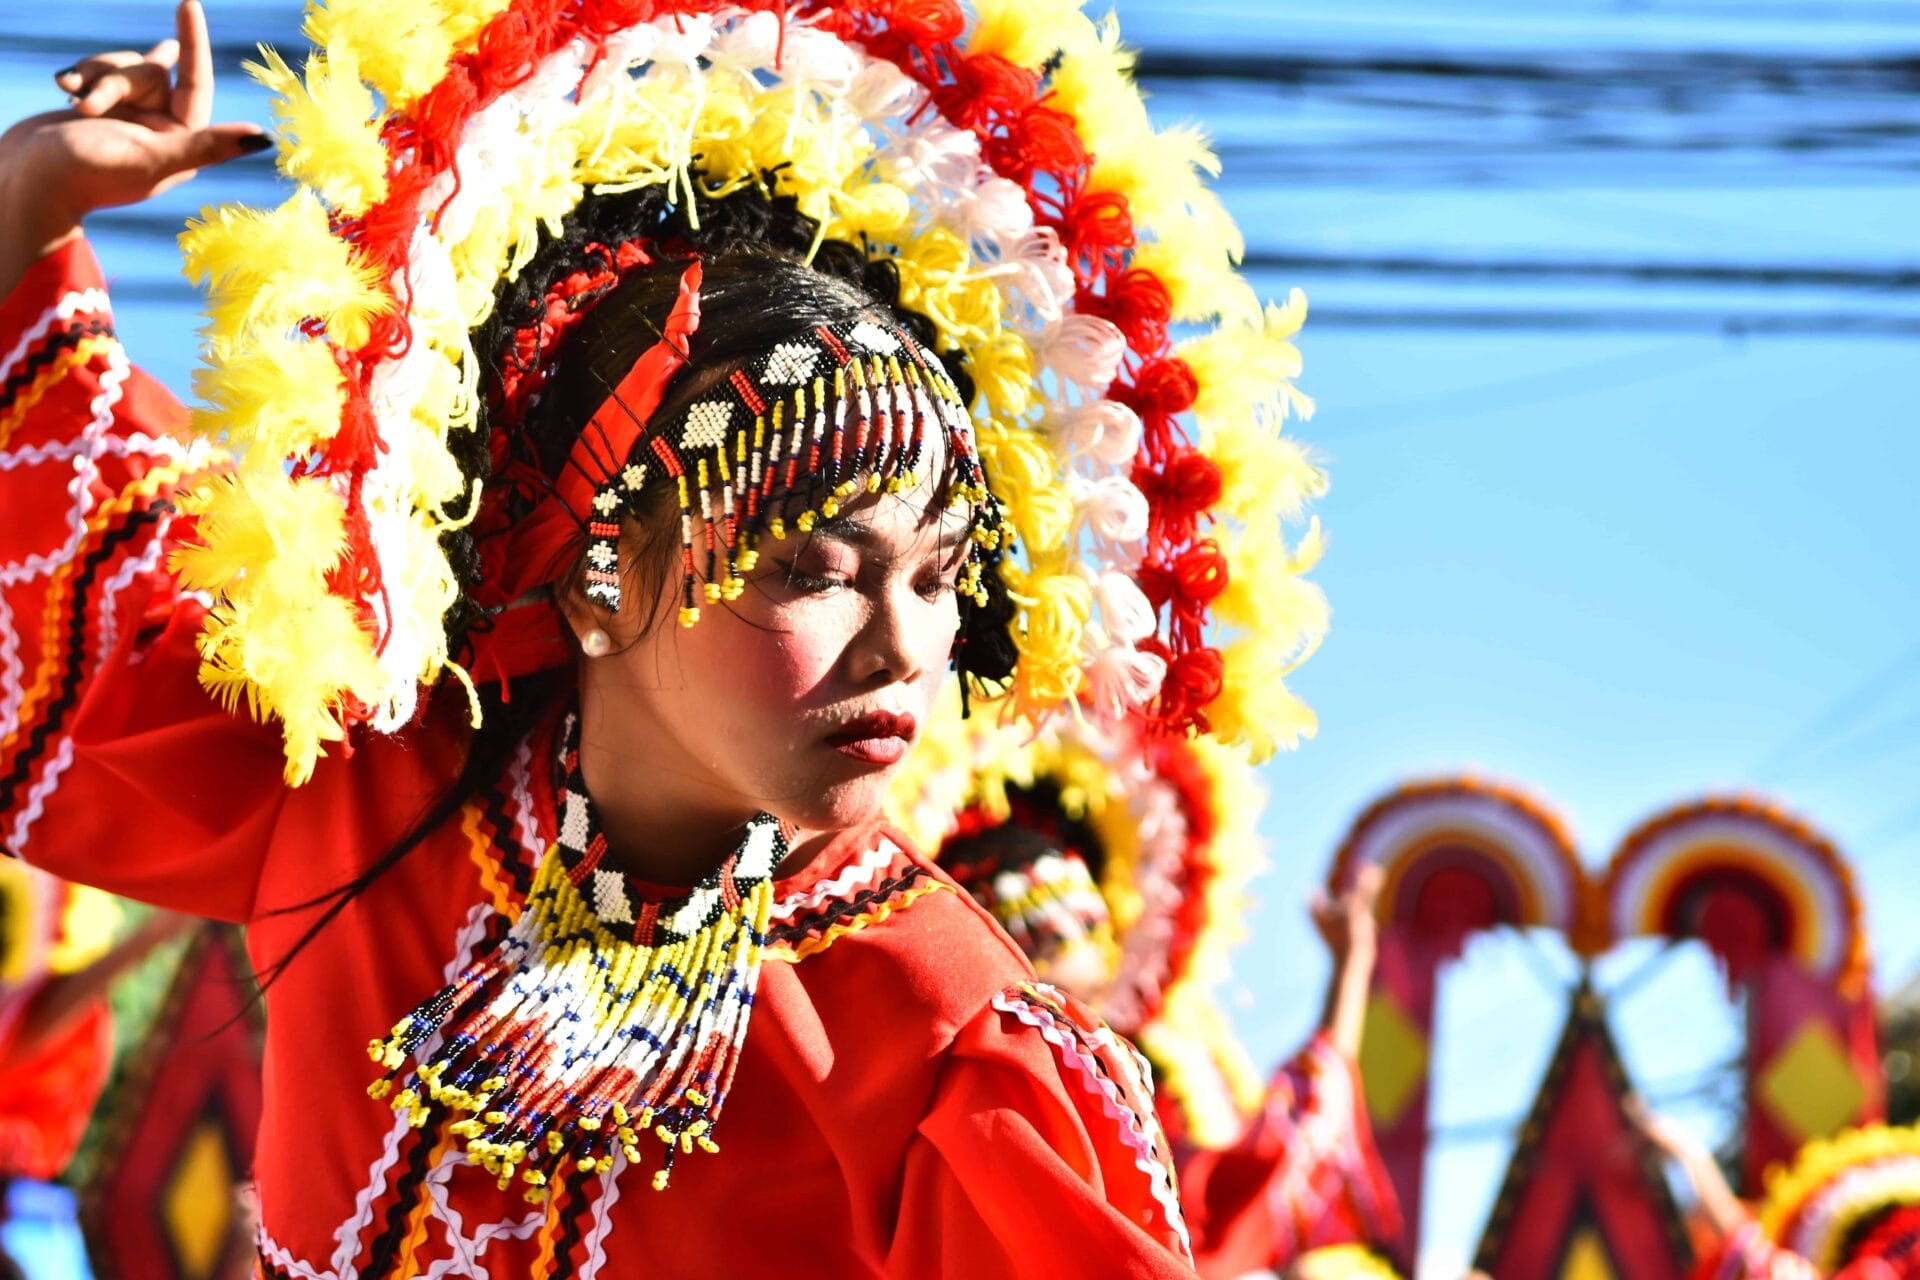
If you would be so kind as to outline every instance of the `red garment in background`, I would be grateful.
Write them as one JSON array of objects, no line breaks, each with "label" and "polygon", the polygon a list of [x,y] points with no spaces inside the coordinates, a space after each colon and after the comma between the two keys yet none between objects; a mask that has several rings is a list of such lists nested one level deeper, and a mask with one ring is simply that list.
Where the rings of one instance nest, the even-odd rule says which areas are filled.
[{"label": "red garment in background", "polygon": [[[275,1277],[455,1275],[528,1276],[1159,1276],[1189,1274],[1162,1138],[1124,1050],[1029,986],[1032,970],[978,908],[900,839],[878,829],[846,833],[799,875],[777,882],[773,945],[715,1154],[681,1158],[666,1192],[649,1188],[652,1166],[591,1177],[584,1192],[535,1207],[462,1160],[435,1124],[415,1132],[365,1092],[375,1073],[365,1047],[504,933],[555,830],[551,726],[524,746],[505,775],[342,912],[270,990],[257,1170],[263,1274]],[[256,965],[278,959],[312,917],[289,909],[345,882],[393,843],[456,772],[465,739],[463,697],[438,699],[400,736],[366,735],[352,759],[327,758],[304,788],[286,789],[277,731],[222,712],[196,682],[202,602],[178,594],[166,572],[165,548],[178,537],[168,472],[180,407],[120,354],[92,254],[81,244],[38,262],[0,311],[0,583],[17,647],[0,666],[0,846],[60,875],[179,910],[245,923]]]},{"label": "red garment in background", "polygon": [[104,1001],[96,1001],[55,1034],[33,1045],[19,1043],[20,1017],[45,980],[24,985],[0,997],[0,1178],[21,1177],[45,1181],[57,1177],[71,1158],[110,1071],[112,1060],[112,1019]]},{"label": "red garment in background", "polygon": [[[1402,1224],[1392,1185],[1374,1147],[1356,1067],[1336,1051],[1325,1034],[1318,1034],[1271,1078],[1265,1098],[1237,1142],[1219,1150],[1200,1149],[1175,1139],[1176,1161],[1198,1269],[1207,1280],[1227,1280],[1263,1269],[1282,1271],[1309,1250],[1340,1244],[1360,1244],[1388,1252],[1399,1246]],[[1170,1104],[1163,1104],[1163,1121],[1176,1136],[1180,1127]]]}]

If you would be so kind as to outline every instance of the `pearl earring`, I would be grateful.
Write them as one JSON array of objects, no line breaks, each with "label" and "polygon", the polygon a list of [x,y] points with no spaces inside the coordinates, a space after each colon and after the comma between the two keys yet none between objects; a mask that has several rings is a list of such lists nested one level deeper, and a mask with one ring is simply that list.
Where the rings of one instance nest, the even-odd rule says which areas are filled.
[{"label": "pearl earring", "polygon": [[591,658],[605,657],[611,650],[610,636],[603,630],[597,627],[588,629],[580,639],[581,646],[585,655]]}]

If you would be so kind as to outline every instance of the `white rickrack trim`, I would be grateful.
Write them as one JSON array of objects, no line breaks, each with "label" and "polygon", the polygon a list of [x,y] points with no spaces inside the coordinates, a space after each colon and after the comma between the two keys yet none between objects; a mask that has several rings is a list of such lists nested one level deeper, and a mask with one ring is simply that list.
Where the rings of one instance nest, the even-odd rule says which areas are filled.
[{"label": "white rickrack trim", "polygon": [[47,555],[30,555],[22,560],[0,566],[0,587],[12,586],[45,575],[73,559],[86,536],[87,519],[93,507],[92,485],[99,475],[94,459],[102,451],[131,367],[117,342],[106,350],[108,368],[100,377],[100,390],[89,405],[91,418],[79,438],[80,447],[75,454],[75,474],[66,489],[75,502],[70,512],[68,539],[59,549]]},{"label": "white rickrack trim", "polygon": [[111,314],[110,300],[106,292],[97,288],[63,293],[54,304],[48,307],[24,333],[0,363],[0,383],[10,376],[32,346],[41,340],[58,323],[70,322],[76,315]]},{"label": "white rickrack trim", "polygon": [[5,600],[4,594],[0,594],[0,726],[5,726],[10,733],[17,728],[17,718],[25,693],[25,669],[19,655],[19,638],[11,607]]},{"label": "white rickrack trim", "polygon": [[620,1195],[620,1176],[628,1165],[623,1151],[615,1150],[609,1169],[601,1175],[602,1193],[593,1206],[590,1225],[584,1237],[586,1256],[577,1280],[596,1280],[602,1267],[606,1262],[605,1242],[613,1227],[611,1212]]},{"label": "white rickrack trim", "polygon": [[[358,1274],[354,1264],[361,1251],[361,1236],[373,1219],[373,1206],[386,1191],[388,1174],[398,1161],[402,1140],[413,1131],[406,1114],[397,1112],[381,1153],[370,1166],[368,1181],[356,1198],[354,1213],[332,1233],[335,1246],[330,1277],[336,1276],[341,1280],[355,1280]],[[474,905],[455,939],[454,954],[442,968],[442,981],[450,982],[469,965],[490,920],[497,914],[485,902]]]},{"label": "white rickrack trim", "polygon": [[[161,512],[153,531],[138,555],[127,557],[105,584],[99,608],[101,625],[97,641],[96,659],[103,662],[113,651],[119,639],[119,616],[114,604],[119,594],[139,575],[152,571],[157,564],[173,521],[172,514]],[[0,723],[6,723],[6,717],[0,714]]]},{"label": "white rickrack trim", "polygon": [[[1184,1260],[1192,1261],[1191,1241],[1174,1188],[1173,1173],[1158,1159],[1145,1126],[1159,1127],[1153,1115],[1138,1116],[1127,1106],[1116,1085],[1081,1048],[1073,1036],[1061,1030],[1060,1023],[1050,1010],[1022,999],[1014,987],[993,996],[991,1006],[1036,1029],[1057,1050],[1063,1062],[1077,1073],[1087,1091],[1099,1099],[1105,1114],[1117,1122],[1124,1142],[1135,1156],[1135,1167],[1147,1177],[1152,1195],[1161,1206],[1180,1243]],[[1143,1092],[1152,1097],[1139,1064],[1131,1060],[1138,1053],[1103,1026],[1089,1031],[1102,1045],[1128,1061],[1141,1077]]]},{"label": "white rickrack trim", "polygon": [[30,790],[26,803],[18,813],[9,835],[9,851],[16,856],[24,855],[30,830],[43,814],[45,801],[57,786],[61,776],[72,764],[74,752],[73,739],[69,733],[61,735],[59,745],[47,760],[40,779]]},{"label": "white rickrack trim", "polygon": [[862,856],[859,862],[843,871],[839,877],[822,883],[809,892],[793,895],[781,900],[770,909],[770,921],[783,922],[798,914],[816,909],[830,901],[848,896],[859,889],[875,882],[901,850],[890,838],[883,836],[875,847]]},{"label": "white rickrack trim", "polygon": [[106,456],[155,458],[174,463],[188,462],[207,453],[205,448],[191,449],[165,437],[153,437],[137,432],[110,434],[92,446],[83,438],[53,441],[27,446],[0,454],[0,471],[76,458],[85,453],[94,458]]}]

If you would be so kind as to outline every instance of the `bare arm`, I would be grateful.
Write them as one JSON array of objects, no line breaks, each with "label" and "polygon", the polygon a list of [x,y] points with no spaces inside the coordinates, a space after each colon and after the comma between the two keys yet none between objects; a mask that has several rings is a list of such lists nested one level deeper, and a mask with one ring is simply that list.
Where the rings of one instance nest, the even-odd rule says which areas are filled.
[{"label": "bare arm", "polygon": [[113,982],[152,953],[157,946],[192,929],[197,923],[193,918],[164,910],[156,910],[134,931],[93,964],[84,969],[47,980],[32,996],[21,1016],[14,1038],[15,1050],[29,1057],[38,1046],[58,1034],[105,993]]},{"label": "bare arm", "polygon": [[1693,1187],[1703,1213],[1723,1237],[1730,1235],[1749,1220],[1749,1212],[1732,1190],[1711,1152],[1667,1118],[1652,1112],[1636,1098],[1628,1110],[1629,1118],[1642,1135],[1660,1152],[1676,1164]]},{"label": "bare arm", "polygon": [[254,125],[241,123],[210,124],[214,87],[212,60],[204,13],[197,0],[182,0],[176,13],[177,37],[162,41],[144,54],[119,50],[90,57],[56,76],[56,85],[70,97],[70,107],[25,118],[0,135],[0,297],[10,292],[32,262],[78,237],[83,217],[100,208],[137,203],[190,178],[198,169],[265,149],[272,140]]},{"label": "bare arm", "polygon": [[1337,1052],[1350,1062],[1357,1060],[1377,949],[1377,928],[1374,912],[1382,878],[1378,867],[1370,866],[1361,869],[1352,887],[1335,896],[1317,895],[1309,906],[1316,928],[1329,950],[1334,966],[1326,995],[1320,1026]]}]

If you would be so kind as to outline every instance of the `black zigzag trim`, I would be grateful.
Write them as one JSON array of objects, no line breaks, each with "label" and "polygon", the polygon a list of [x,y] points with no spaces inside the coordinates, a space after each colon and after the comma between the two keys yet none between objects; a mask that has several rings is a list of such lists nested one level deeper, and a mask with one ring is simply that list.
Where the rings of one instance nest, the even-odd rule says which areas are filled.
[{"label": "black zigzag trim", "polygon": [[[546,1280],[570,1280],[577,1272],[577,1253],[583,1238],[583,1228],[591,1202],[598,1196],[589,1196],[587,1184],[579,1184],[569,1189],[560,1210],[561,1222],[554,1255],[555,1267]],[[604,1195],[603,1189],[597,1194]]]},{"label": "black zigzag trim", "polygon": [[[67,630],[69,653],[83,654],[88,618],[88,597],[101,566],[112,559],[117,550],[172,508],[170,503],[161,502],[132,513],[124,524],[110,530],[95,549],[86,556],[81,571],[74,581],[72,611]],[[54,697],[6,776],[0,779],[0,813],[11,810],[20,787],[30,775],[33,767],[76,703],[83,678],[81,660],[67,662],[58,695]]]},{"label": "black zigzag trim", "polygon": [[431,1171],[436,1136],[424,1130],[412,1130],[407,1139],[411,1144],[405,1156],[405,1168],[394,1184],[393,1199],[388,1210],[384,1227],[368,1249],[366,1263],[358,1273],[371,1279],[387,1275],[395,1263],[398,1251],[405,1236],[417,1193]]},{"label": "black zigzag trim", "polygon": [[24,359],[21,364],[0,386],[0,412],[5,412],[33,383],[39,375],[65,352],[77,347],[85,340],[98,335],[114,336],[114,329],[109,319],[96,315],[83,324],[54,333]]},{"label": "black zigzag trim", "polygon": [[519,846],[514,834],[515,825],[508,807],[511,779],[503,776],[500,785],[482,791],[483,817],[490,826],[493,845],[499,855],[498,861],[518,898],[524,901],[531,892],[535,867],[529,854]]},{"label": "black zigzag trim", "polygon": [[767,940],[768,945],[792,944],[825,930],[846,917],[859,914],[877,902],[900,894],[928,875],[927,871],[917,864],[910,864],[906,871],[850,898],[836,901],[821,910],[787,923],[769,928]]}]

